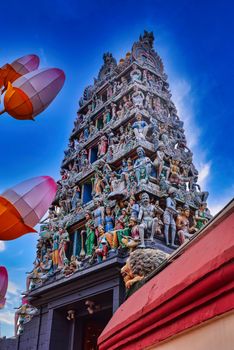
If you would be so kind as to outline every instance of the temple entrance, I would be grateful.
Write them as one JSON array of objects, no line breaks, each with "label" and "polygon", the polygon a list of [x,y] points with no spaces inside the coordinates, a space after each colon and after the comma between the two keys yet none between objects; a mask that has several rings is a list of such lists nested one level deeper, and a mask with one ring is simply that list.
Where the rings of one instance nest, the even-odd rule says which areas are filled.
[{"label": "temple entrance", "polygon": [[97,340],[99,336],[112,316],[112,312],[111,310],[107,310],[105,311],[100,313],[96,315],[84,319],[82,337],[82,348],[77,347],[73,350],[98,350],[97,344]]},{"label": "temple entrance", "polygon": [[96,314],[84,316],[76,319],[75,324],[74,341],[73,350],[98,350],[97,344],[97,340],[99,336],[112,316],[112,309],[107,309],[96,313]]},{"label": "temple entrance", "polygon": [[98,350],[97,343],[98,338],[113,315],[114,305],[114,299],[112,290],[107,292],[101,293],[86,299],[81,300],[67,305],[54,311],[53,316],[51,335],[51,340],[49,349],[64,350]]}]

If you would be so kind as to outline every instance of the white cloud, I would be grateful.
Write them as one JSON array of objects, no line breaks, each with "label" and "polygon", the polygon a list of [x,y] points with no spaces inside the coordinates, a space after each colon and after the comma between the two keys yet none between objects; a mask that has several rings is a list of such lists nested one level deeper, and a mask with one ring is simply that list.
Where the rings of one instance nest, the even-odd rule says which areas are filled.
[{"label": "white cloud", "polygon": [[201,187],[202,190],[211,192],[208,198],[208,206],[212,215],[217,214],[233,197],[234,189],[234,185],[224,191],[225,193],[220,192],[214,196],[210,188],[209,180],[212,173],[212,159],[208,159],[206,149],[205,151],[200,141],[201,129],[197,124],[196,119],[196,112],[199,107],[199,98],[189,82],[185,79],[177,78],[173,69],[168,76],[174,77],[169,81],[172,93],[172,100],[175,104],[180,118],[184,123],[184,128],[188,146],[194,153],[193,161],[199,172],[198,183]]},{"label": "white cloud", "polygon": [[191,85],[189,82],[184,79],[173,79],[170,81],[170,85],[172,93],[172,99],[175,105],[178,112],[179,117],[184,123],[184,127],[188,146],[192,148],[197,145],[200,133],[200,130],[196,124],[194,118],[194,98]]},{"label": "white cloud", "polygon": [[197,125],[195,115],[196,107],[198,98],[192,88],[192,85],[185,79],[178,78],[174,77],[170,83],[172,94],[172,99],[176,107],[180,118],[184,123],[184,129],[188,147],[193,151],[194,156],[193,161],[199,172],[198,182],[202,189],[207,190],[207,185],[209,180],[209,176],[211,172],[211,167],[212,163],[211,160],[207,160],[206,152],[201,146],[200,140],[201,130],[199,126]]},{"label": "white cloud", "polygon": [[14,326],[14,322],[15,314],[13,311],[3,310],[1,311],[0,312],[0,318],[1,322],[12,326],[13,324]]},{"label": "white cloud", "polygon": [[199,175],[198,179],[198,183],[199,183],[202,189],[205,188],[206,188],[206,184],[210,173],[211,166],[211,162],[206,162],[208,163],[203,163],[198,165]]},{"label": "white cloud", "polygon": [[20,291],[19,285],[18,287],[14,282],[10,281],[9,280],[8,287],[8,293],[14,295],[18,295]]},{"label": "white cloud", "polygon": [[6,245],[4,241],[0,241],[0,252],[4,251],[6,249]]},{"label": "white cloud", "polygon": [[[14,308],[15,307],[19,306],[21,303],[20,287],[15,283],[9,280],[6,298],[6,302],[5,306],[3,310],[0,310],[0,320],[2,324],[5,324],[9,326],[13,326],[14,324],[15,311]],[[12,329],[12,334],[13,332],[13,327]]]},{"label": "white cloud", "polygon": [[208,202],[209,205],[208,206],[210,210],[212,215],[214,215],[216,214],[228,204],[233,198],[234,188],[234,183],[230,188],[225,191],[225,193],[221,193],[221,195],[217,196],[211,196],[211,197]]}]

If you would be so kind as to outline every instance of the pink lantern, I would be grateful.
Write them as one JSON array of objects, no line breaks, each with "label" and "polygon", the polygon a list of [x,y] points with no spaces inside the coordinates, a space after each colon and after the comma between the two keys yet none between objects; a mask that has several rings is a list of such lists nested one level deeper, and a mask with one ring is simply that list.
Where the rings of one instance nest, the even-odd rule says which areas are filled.
[{"label": "pink lantern", "polygon": [[7,291],[8,283],[8,274],[6,268],[2,266],[0,266],[0,309],[4,307],[6,300],[5,296]]},{"label": "pink lantern", "polygon": [[31,54],[32,55],[27,55],[20,58],[11,63],[11,65],[14,69],[14,70],[22,75],[24,75],[37,69],[38,69],[40,61],[39,57],[37,55]]},{"label": "pink lantern", "polygon": [[4,85],[6,89],[9,81],[12,83],[17,79],[23,75],[35,70],[39,67],[39,65],[40,61],[38,56],[36,55],[26,55],[16,60],[10,64],[6,64],[2,67],[0,69],[0,88]]}]

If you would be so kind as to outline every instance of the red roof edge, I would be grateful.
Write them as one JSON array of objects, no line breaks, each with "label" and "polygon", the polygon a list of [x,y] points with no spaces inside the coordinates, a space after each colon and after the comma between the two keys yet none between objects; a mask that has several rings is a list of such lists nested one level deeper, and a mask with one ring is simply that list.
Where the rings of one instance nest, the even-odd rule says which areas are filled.
[{"label": "red roof edge", "polygon": [[173,261],[136,292],[118,309],[100,336],[98,344],[100,350],[129,349],[141,349],[164,340],[178,333],[228,311],[234,308],[234,283],[233,279],[234,269],[233,259],[234,255],[234,199],[186,246],[181,249],[185,250],[182,255],[177,255]]}]

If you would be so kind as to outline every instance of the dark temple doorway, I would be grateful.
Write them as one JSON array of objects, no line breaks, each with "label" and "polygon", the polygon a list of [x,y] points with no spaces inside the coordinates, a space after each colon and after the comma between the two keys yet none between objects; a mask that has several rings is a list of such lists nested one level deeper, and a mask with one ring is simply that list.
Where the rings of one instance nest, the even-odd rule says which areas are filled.
[{"label": "dark temple doorway", "polygon": [[77,322],[77,329],[76,334],[81,336],[80,337],[80,341],[76,342],[75,340],[74,345],[74,350],[98,350],[97,341],[98,338],[101,333],[110,319],[112,315],[112,311],[113,310],[109,309],[96,314],[97,315],[91,315],[84,318],[82,324],[83,322],[82,328],[78,329],[81,324],[82,323]]}]

